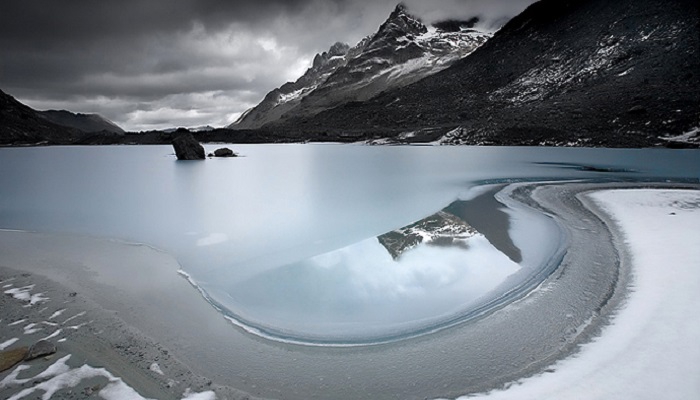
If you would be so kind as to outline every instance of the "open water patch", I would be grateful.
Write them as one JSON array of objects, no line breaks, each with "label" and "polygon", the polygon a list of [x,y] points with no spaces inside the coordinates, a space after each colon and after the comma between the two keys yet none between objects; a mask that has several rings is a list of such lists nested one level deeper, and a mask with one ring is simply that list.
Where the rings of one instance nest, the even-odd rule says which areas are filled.
[{"label": "open water patch", "polygon": [[[519,241],[530,236],[538,237],[540,245],[528,241],[523,244],[528,248],[516,248],[518,256],[523,251],[523,262],[518,263],[497,248],[483,235],[453,213],[462,208],[452,204],[440,212],[400,229],[297,262],[266,270],[241,281],[198,283],[200,290],[208,300],[234,324],[250,333],[274,340],[291,343],[326,346],[356,346],[391,342],[431,333],[480,317],[517,299],[542,282],[557,266],[563,256],[565,246],[561,231],[551,219],[514,202],[496,201],[484,204],[482,200],[477,204],[504,207],[513,222],[510,227],[513,237]],[[508,230],[507,220],[502,228]]]}]

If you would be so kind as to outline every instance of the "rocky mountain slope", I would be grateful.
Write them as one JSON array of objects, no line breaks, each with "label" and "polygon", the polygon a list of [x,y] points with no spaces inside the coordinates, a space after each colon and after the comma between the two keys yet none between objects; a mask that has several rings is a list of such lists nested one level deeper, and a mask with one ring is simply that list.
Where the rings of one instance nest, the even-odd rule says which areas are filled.
[{"label": "rocky mountain slope", "polygon": [[50,110],[46,111],[39,111],[38,114],[45,119],[58,125],[74,128],[86,133],[106,132],[120,134],[125,134],[124,130],[109,120],[97,114],[89,114],[75,113],[64,110]]},{"label": "rocky mountain slope", "polygon": [[70,143],[79,138],[82,134],[79,130],[55,124],[44,118],[35,110],[21,103],[11,96],[5,93],[0,90],[0,145],[47,144],[61,144]]},{"label": "rocky mountain slope", "polygon": [[235,129],[250,129],[299,117],[312,116],[327,109],[353,101],[366,100],[388,89],[407,85],[446,68],[476,49],[490,37],[490,33],[479,31],[473,28],[478,19],[467,21],[445,21],[429,28],[409,13],[404,5],[399,4],[374,35],[368,36],[353,47],[342,43],[336,43],[326,52],[316,55],[312,66],[295,82],[290,82],[268,93],[261,103],[247,112],[228,128]]},{"label": "rocky mountain slope", "polygon": [[288,137],[317,137],[355,139],[389,138],[388,142],[432,142],[456,144],[494,144],[610,146],[648,146],[666,143],[660,136],[676,136],[696,130],[700,123],[700,4],[693,0],[541,0],[511,20],[489,40],[474,52],[445,70],[409,85],[384,92],[367,101],[349,103],[311,116],[291,118],[276,129],[276,134]]}]

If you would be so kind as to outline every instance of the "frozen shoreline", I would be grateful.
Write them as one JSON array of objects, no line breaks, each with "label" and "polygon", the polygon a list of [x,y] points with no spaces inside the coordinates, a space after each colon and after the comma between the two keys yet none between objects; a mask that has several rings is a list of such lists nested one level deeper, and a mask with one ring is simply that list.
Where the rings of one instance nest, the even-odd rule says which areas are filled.
[{"label": "frozen shoreline", "polygon": [[[172,257],[143,246],[128,245],[107,240],[0,231],[0,244],[5,246],[0,253],[0,267],[5,265],[19,271],[32,273],[32,277],[23,277],[20,272],[0,268],[0,279],[21,278],[56,292],[51,298],[83,301],[82,306],[94,315],[89,329],[68,338],[62,347],[74,354],[74,361],[89,360],[92,366],[104,366],[123,379],[145,397],[166,398],[181,398],[188,387],[196,391],[214,390],[220,398],[242,398],[245,393],[215,384],[225,382],[244,392],[267,397],[304,398],[314,394],[322,397],[332,393],[338,398],[356,398],[359,394],[379,390],[397,394],[392,383],[384,389],[380,389],[391,375],[391,366],[414,362],[441,363],[443,368],[467,371],[470,366],[459,361],[463,354],[440,354],[447,349],[461,348],[470,343],[469,338],[478,338],[478,328],[469,324],[422,338],[360,351],[344,349],[310,350],[302,346],[282,345],[247,336],[227,323],[176,271],[180,268]],[[509,316],[519,313],[551,294],[544,289],[488,318],[487,324],[495,330],[500,324],[509,325]],[[594,323],[587,332],[569,333],[572,342],[550,351],[559,358],[574,351],[579,341],[592,337],[597,327]],[[546,358],[509,376],[517,378],[539,372],[555,359]],[[91,262],[122,267],[128,263],[131,273],[126,276],[111,276],[108,268],[90,269]],[[396,387],[405,387],[402,397],[425,397],[424,393],[405,385],[414,378],[407,376],[396,381]],[[265,377],[254,373],[268,367],[268,374],[280,375],[280,381],[270,388],[259,388]],[[444,395],[461,395],[460,382],[444,382]],[[222,345],[230,342],[225,352],[214,344],[208,348],[194,348],[204,340],[213,340]],[[116,313],[108,310],[124,310],[125,295],[139,307],[130,312]],[[6,342],[7,321],[4,314],[0,323],[0,342]],[[505,377],[485,383],[486,389],[500,386],[510,380]],[[130,331],[129,343],[120,343],[119,337]],[[338,369],[347,369],[347,377],[334,375]],[[172,388],[168,388],[168,378],[180,381]],[[38,320],[55,311],[46,309],[45,314],[34,316]],[[376,382],[362,382],[372,375],[377,375]],[[316,365],[313,369],[295,372],[312,364]],[[299,376],[308,376],[308,382],[299,382]],[[167,327],[178,327],[179,332],[169,332]],[[234,380],[220,371],[230,370]],[[156,294],[170,292],[164,299]],[[3,302],[15,301],[4,295]],[[551,341],[558,342],[559,336],[553,335]],[[215,381],[212,387],[204,376]],[[481,342],[471,342],[472,345],[488,345]],[[116,343],[124,347],[109,349]],[[159,265],[155,270],[144,265]],[[70,292],[78,292],[78,296],[70,297]],[[162,369],[166,376],[159,374],[156,369]],[[415,356],[406,354],[409,347]],[[20,305],[17,312],[27,311]],[[596,233],[581,232],[592,237]],[[584,321],[589,317],[582,315],[579,319]],[[347,365],[337,365],[341,359]],[[366,373],[354,372],[364,368]],[[473,387],[463,382],[462,387]],[[475,392],[485,387],[474,387]],[[158,368],[151,368],[156,361]]]},{"label": "frozen shoreline", "polygon": [[592,202],[603,210],[619,230],[632,265],[632,277],[631,288],[627,298],[612,320],[592,342],[584,344],[575,356],[559,361],[549,368],[546,373],[518,381],[506,390],[492,392],[486,395],[463,397],[470,399],[498,400],[503,399],[579,399],[584,392],[587,399],[631,398],[636,399],[681,399],[696,398],[700,393],[700,349],[695,345],[700,335],[700,324],[693,317],[700,306],[700,238],[696,232],[700,223],[700,192],[696,190],[652,189],[619,189],[598,191],[582,195],[586,202]]}]

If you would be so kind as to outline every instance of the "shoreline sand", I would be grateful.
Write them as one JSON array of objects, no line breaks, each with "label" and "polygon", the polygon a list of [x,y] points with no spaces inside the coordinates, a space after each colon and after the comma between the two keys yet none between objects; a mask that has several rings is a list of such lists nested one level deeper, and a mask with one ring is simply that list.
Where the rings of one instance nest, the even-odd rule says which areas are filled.
[{"label": "shoreline sand", "polygon": [[[247,335],[224,320],[178,272],[179,266],[172,257],[149,247],[105,239],[50,234],[0,231],[0,286],[11,285],[2,291],[34,284],[33,291],[50,299],[30,307],[6,294],[1,295],[3,314],[0,323],[0,342],[18,337],[12,348],[50,335],[60,327],[46,324],[44,330],[25,335],[22,330],[30,323],[53,322],[48,317],[62,309],[61,316],[68,318],[86,312],[75,319],[87,323],[76,329],[65,329],[53,339],[60,340],[59,352],[50,359],[33,361],[26,373],[29,377],[70,353],[69,365],[74,368],[84,364],[107,369],[146,398],[195,398],[193,393],[220,398],[251,398],[255,396],[283,398],[352,398],[372,396],[382,393],[387,397],[425,398],[425,388],[418,387],[421,379],[435,383],[434,396],[456,397],[463,394],[467,386],[472,394],[499,387],[516,379],[540,372],[555,361],[575,351],[580,343],[590,341],[625,294],[617,289],[614,300],[604,299],[604,309],[592,323],[581,325],[590,317],[587,313],[559,321],[561,330],[544,339],[551,345],[523,357],[540,357],[476,385],[479,375],[463,358],[490,354],[480,347],[490,345],[479,338],[506,326],[527,321],[527,311],[542,307],[555,319],[563,310],[550,306],[556,303],[564,281],[574,282],[576,272],[587,258],[586,249],[569,252],[564,264],[539,289],[488,317],[484,327],[468,324],[423,337],[366,349],[310,349],[299,346],[274,343]],[[551,183],[543,186],[551,189],[536,190],[536,208],[549,201],[554,213],[564,213],[556,203],[563,190],[570,201],[578,193],[600,188],[634,187],[635,184],[589,184]],[[99,384],[104,389],[105,377],[81,382],[79,387],[59,392],[67,398],[80,398]],[[607,242],[592,230],[605,225],[593,216],[591,222],[596,228],[568,227],[570,232],[587,237],[599,237],[592,244],[594,248]],[[415,370],[432,367],[457,371],[438,379]],[[396,382],[386,382],[396,366],[422,362],[407,369]],[[504,350],[504,355],[523,352],[517,346],[542,337],[534,330],[531,337]],[[9,397],[27,384],[0,387],[0,396]],[[507,329],[491,342],[506,344],[513,329]],[[260,387],[270,375],[279,376],[279,381],[268,387]],[[571,221],[581,218],[574,202],[569,217]],[[456,354],[445,354],[446,349],[460,349]],[[0,374],[0,380],[7,378],[12,369]],[[586,219],[594,215],[585,210]],[[501,363],[496,357],[490,365]],[[598,296],[607,296],[605,289]],[[464,377],[455,383],[456,376]]]}]

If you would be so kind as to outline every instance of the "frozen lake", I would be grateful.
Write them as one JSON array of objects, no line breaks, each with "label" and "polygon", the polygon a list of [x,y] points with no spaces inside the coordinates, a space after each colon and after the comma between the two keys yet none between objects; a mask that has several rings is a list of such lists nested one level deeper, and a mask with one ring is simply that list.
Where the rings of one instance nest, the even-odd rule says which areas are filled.
[{"label": "frozen lake", "polygon": [[488,303],[530,278],[558,252],[558,232],[552,221],[524,210],[508,209],[510,238],[523,255],[521,259],[510,258],[479,234],[462,247],[420,246],[394,260],[376,237],[434,214],[455,201],[477,197],[479,184],[518,180],[589,179],[593,180],[698,179],[698,152],[656,149],[632,150],[546,148],[378,147],[355,145],[308,144],[304,145],[232,145],[243,157],[199,162],[177,162],[170,146],[57,147],[0,149],[0,228],[84,234],[149,244],[175,255],[185,271],[236,324],[268,338],[313,344],[357,344],[396,339],[462,320],[473,310]]}]

